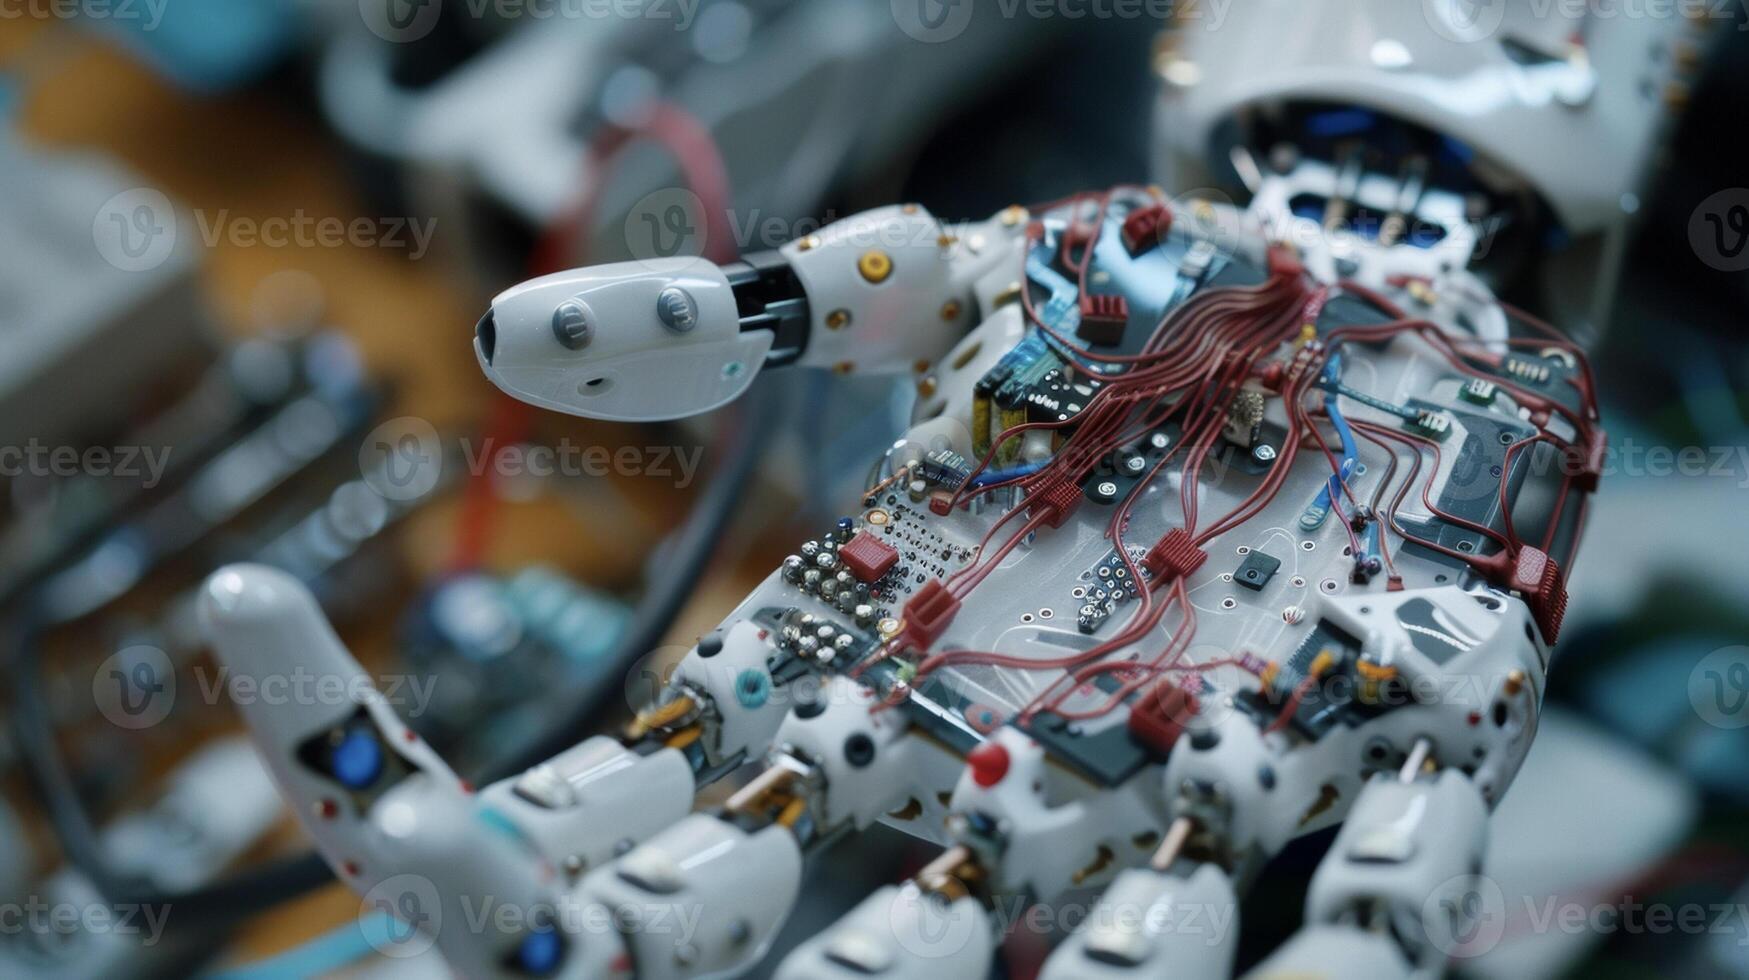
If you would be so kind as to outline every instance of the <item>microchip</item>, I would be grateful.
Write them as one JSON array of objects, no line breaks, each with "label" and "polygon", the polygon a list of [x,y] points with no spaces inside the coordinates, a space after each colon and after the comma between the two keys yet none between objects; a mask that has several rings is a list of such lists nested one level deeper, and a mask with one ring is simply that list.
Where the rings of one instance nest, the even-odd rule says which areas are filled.
[{"label": "microchip", "polygon": [[1259,551],[1252,551],[1234,573],[1234,581],[1239,585],[1255,591],[1261,591],[1279,570],[1281,563],[1279,559]]},{"label": "microchip", "polygon": [[899,552],[866,531],[862,531],[838,548],[838,557],[849,571],[859,580],[866,583],[877,581],[895,566],[899,559]]}]

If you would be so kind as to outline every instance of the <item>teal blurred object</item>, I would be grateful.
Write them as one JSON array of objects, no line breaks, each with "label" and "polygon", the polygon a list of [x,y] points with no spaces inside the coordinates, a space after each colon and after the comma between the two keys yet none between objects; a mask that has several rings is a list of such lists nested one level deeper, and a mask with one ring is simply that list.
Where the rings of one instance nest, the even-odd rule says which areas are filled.
[{"label": "teal blurred object", "polygon": [[178,86],[201,93],[219,93],[256,80],[279,65],[306,37],[301,5],[294,0],[118,0],[112,4],[92,6],[83,23],[108,36]]}]

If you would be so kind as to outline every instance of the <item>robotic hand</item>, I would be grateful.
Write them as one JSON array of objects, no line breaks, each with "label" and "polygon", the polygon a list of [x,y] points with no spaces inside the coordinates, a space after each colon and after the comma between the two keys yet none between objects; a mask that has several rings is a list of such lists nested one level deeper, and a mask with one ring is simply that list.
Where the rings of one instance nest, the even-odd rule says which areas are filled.
[{"label": "robotic hand", "polygon": [[[473,792],[374,697],[326,717],[259,703],[245,709],[281,787],[330,861],[358,891],[380,895],[413,881],[415,899],[390,903],[468,977],[637,975],[646,978],[733,976],[754,968],[800,892],[802,864],[830,842],[880,821],[944,847],[917,878],[882,889],[782,962],[781,978],[985,976],[1006,927],[998,911],[1054,902],[1073,888],[1105,888],[1096,910],[1047,962],[1050,978],[1230,974],[1236,946],[1235,897],[1289,840],[1348,819],[1311,888],[1304,931],[1258,971],[1409,976],[1438,970],[1467,931],[1461,893],[1482,852],[1487,812],[1511,784],[1535,732],[1546,666],[1566,602],[1563,582],[1605,448],[1584,354],[1551,330],[1501,305],[1479,281],[1387,242],[1279,242],[1256,215],[1214,204],[1171,205],[1150,188],[1120,188],[952,227],[912,205],[861,213],[777,250],[724,266],[683,259],[593,267],[538,279],[502,294],[477,329],[477,357],[494,384],[534,405],[600,418],[645,421],[707,411],[742,394],[762,368],[791,364],[916,376],[913,428],[887,454],[861,502],[795,553],[685,656],[665,690],[619,738],[596,737],[518,776]],[[210,579],[203,610],[217,656],[236,672],[292,665],[355,678],[360,672],[300,586],[267,569],[239,565]],[[694,811],[697,789],[750,762],[761,768],[724,806]],[[481,917],[486,902],[519,914]]]}]

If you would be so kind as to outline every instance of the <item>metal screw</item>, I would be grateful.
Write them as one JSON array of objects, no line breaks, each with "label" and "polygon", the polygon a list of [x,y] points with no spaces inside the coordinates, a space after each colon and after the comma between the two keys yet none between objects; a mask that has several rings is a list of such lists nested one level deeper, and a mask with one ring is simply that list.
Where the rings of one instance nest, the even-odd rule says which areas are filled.
[{"label": "metal screw", "polygon": [[1273,462],[1277,457],[1277,450],[1271,445],[1265,443],[1257,445],[1252,452],[1253,459],[1260,463],[1267,464]]},{"label": "metal screw", "polygon": [[579,350],[587,346],[591,339],[593,331],[589,322],[587,309],[578,300],[568,300],[558,306],[553,315],[552,326],[554,334],[559,343],[570,350]]},{"label": "metal screw", "polygon": [[691,295],[681,287],[671,286],[662,290],[658,297],[657,306],[658,315],[664,325],[675,332],[683,333],[692,331],[698,324],[698,312],[696,303]]}]

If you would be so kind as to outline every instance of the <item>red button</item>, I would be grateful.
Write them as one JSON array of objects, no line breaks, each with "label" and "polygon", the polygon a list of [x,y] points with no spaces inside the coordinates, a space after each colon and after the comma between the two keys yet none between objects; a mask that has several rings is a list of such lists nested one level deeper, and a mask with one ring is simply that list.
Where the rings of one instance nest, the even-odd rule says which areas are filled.
[{"label": "red button", "polygon": [[1000,782],[1007,774],[1010,764],[1010,756],[1005,747],[995,741],[987,741],[971,751],[966,757],[973,780],[980,787],[989,788]]}]

